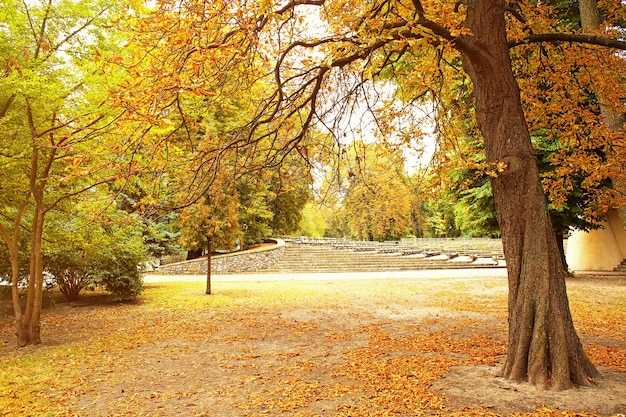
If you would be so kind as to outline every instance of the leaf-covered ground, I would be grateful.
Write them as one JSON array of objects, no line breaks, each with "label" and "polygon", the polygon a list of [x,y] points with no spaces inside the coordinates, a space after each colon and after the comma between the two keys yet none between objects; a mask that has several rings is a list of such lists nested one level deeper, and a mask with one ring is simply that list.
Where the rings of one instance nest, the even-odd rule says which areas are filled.
[{"label": "leaf-covered ground", "polygon": [[588,354],[604,375],[596,386],[560,392],[542,392],[523,384],[515,384],[496,377],[506,346],[506,278],[396,279],[329,281],[222,282],[215,276],[213,296],[203,295],[203,283],[148,284],[139,302],[131,304],[109,303],[103,295],[85,293],[82,301],[70,304],[58,302],[43,312],[43,346],[14,349],[10,311],[5,301],[0,312],[0,415],[15,416],[413,416],[490,416],[515,414],[526,416],[616,416],[626,412],[626,281],[622,278],[600,279],[574,278],[567,282],[574,319]]}]

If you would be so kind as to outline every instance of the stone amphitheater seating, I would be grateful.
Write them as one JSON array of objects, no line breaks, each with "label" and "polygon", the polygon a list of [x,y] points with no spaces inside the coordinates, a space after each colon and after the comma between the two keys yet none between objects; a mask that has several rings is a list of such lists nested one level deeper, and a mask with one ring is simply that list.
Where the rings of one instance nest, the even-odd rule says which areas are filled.
[{"label": "stone amphitheater seating", "polygon": [[500,241],[492,239],[485,240],[467,239],[429,239],[406,241],[382,242],[365,242],[336,239],[322,239],[299,238],[288,240],[283,259],[264,272],[275,273],[337,272],[391,271],[429,269],[505,267]]}]

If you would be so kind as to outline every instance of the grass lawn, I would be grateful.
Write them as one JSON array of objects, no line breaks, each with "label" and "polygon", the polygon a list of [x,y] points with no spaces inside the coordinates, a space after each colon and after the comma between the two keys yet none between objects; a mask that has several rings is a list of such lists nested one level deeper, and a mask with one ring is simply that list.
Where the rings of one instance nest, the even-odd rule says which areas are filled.
[{"label": "grass lawn", "polygon": [[580,277],[568,280],[568,290],[575,323],[588,354],[604,375],[596,386],[559,392],[542,392],[523,384],[501,380],[496,375],[506,350],[506,278],[393,279],[306,281],[220,282],[219,276],[214,276],[212,296],[203,295],[204,283],[151,283],[136,303],[111,302],[102,294],[86,292],[78,303],[65,303],[59,298],[44,310],[42,326],[43,345],[16,349],[10,306],[6,300],[0,304],[0,415],[5,416],[372,416],[493,416],[501,415],[546,416],[616,416],[626,412],[626,282],[625,278],[599,279]]}]

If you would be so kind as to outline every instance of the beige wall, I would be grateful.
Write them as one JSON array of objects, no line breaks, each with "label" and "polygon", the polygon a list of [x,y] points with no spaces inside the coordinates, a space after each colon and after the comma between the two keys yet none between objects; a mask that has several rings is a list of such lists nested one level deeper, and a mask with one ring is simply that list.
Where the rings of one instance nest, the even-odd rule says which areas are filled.
[{"label": "beige wall", "polygon": [[610,211],[604,224],[605,228],[588,232],[576,231],[572,232],[568,240],[566,257],[569,268],[574,271],[589,271],[593,270],[606,271],[612,270],[620,264],[626,257],[626,232],[618,216],[616,211]]}]

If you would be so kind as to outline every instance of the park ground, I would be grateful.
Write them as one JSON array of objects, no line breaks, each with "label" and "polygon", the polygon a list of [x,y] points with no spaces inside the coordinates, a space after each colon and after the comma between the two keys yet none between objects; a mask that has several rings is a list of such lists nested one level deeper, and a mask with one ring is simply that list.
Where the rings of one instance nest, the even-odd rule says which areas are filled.
[{"label": "park ground", "polygon": [[6,299],[0,306],[0,416],[306,416],[618,416],[626,413],[626,279],[622,277],[575,277],[568,280],[569,295],[575,323],[587,352],[604,376],[593,385],[560,392],[540,391],[524,383],[513,383],[496,377],[506,350],[506,277],[457,271],[450,275],[380,276],[320,276],[309,279],[274,279],[270,276],[214,276],[212,296],[205,295],[203,282],[149,277],[144,294],[134,303],[118,303],[101,294],[86,292],[80,301],[66,304],[55,294],[48,294],[42,322],[44,344],[16,349],[10,307]]}]

